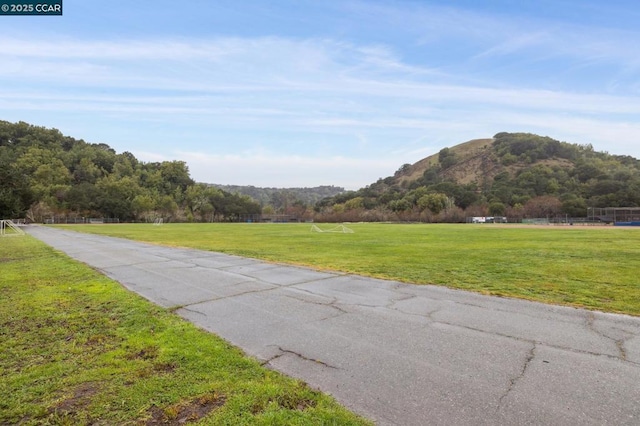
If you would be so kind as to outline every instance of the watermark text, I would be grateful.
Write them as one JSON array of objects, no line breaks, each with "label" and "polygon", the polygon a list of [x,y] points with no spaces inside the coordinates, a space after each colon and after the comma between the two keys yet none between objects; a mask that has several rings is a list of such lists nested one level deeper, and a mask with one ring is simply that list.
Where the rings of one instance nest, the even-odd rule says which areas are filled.
[{"label": "watermark text", "polygon": [[19,1],[11,0],[0,0],[0,15],[62,15],[62,0],[32,0],[34,1],[24,0]]}]

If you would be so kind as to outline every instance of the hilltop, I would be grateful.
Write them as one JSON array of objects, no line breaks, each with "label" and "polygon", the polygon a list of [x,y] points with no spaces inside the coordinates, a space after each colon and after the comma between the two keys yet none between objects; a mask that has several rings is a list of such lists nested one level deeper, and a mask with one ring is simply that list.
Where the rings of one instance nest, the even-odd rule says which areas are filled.
[{"label": "hilltop", "polygon": [[[442,177],[450,179],[462,184],[465,184],[481,180],[481,172],[487,169],[487,165],[494,163],[489,161],[493,139],[477,139],[462,143],[451,148],[446,148],[442,151],[448,154],[457,160],[442,172]],[[406,168],[398,174],[396,182],[401,185],[406,182],[410,183],[421,178],[426,170],[431,168],[436,167],[440,164],[440,153],[424,158]]]},{"label": "hilltop", "polygon": [[511,133],[501,132],[492,138],[476,139],[448,148],[444,148],[434,155],[422,159],[412,164],[404,164],[394,174],[357,191],[348,192],[321,201],[315,209],[324,220],[378,220],[461,221],[470,216],[507,216],[514,218],[559,216],[586,217],[588,207],[629,207],[640,206],[640,161],[630,156],[596,152],[591,145],[573,144],[529,133]]}]

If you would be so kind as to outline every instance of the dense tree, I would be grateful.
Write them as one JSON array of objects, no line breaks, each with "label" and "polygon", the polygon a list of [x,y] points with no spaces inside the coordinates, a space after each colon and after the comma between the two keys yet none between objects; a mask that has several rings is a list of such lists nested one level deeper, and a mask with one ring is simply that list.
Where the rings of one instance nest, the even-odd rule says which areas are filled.
[{"label": "dense tree", "polygon": [[[13,167],[13,160],[8,150],[5,146],[0,146],[0,218],[15,218],[24,217],[28,209],[34,201],[34,196],[31,189],[25,172],[16,167]],[[2,142],[2,137],[0,134],[0,142]]]},{"label": "dense tree", "polygon": [[562,203],[558,198],[546,195],[547,196],[541,196],[530,199],[524,206],[524,213],[526,217],[535,218],[555,217],[562,212]]},{"label": "dense tree", "polygon": [[72,174],[73,180],[76,184],[88,183],[89,184],[95,184],[99,178],[103,176],[102,171],[98,167],[91,159],[87,157],[82,157],[84,158],[79,158],[79,162],[74,169]]},{"label": "dense tree", "polygon": [[81,217],[85,217],[98,216],[99,207],[98,202],[99,197],[101,196],[99,188],[94,184],[87,182],[82,182],[75,185],[71,186],[66,196],[67,206],[70,212],[74,212]]},{"label": "dense tree", "polygon": [[223,198],[224,196],[222,191],[212,186],[204,184],[196,184],[187,188],[184,196],[186,205],[192,214],[197,217],[202,221],[213,221],[215,206],[215,200],[218,198]]},{"label": "dense tree", "polygon": [[507,207],[503,203],[498,201],[495,201],[489,204],[489,214],[492,216],[503,216],[505,213]]},{"label": "dense tree", "polygon": [[411,167],[411,165],[407,163],[405,163],[395,172],[395,176],[401,176],[406,174],[410,171]]},{"label": "dense tree", "polygon": [[131,203],[131,207],[134,218],[139,221],[149,221],[156,218],[156,214],[154,212],[155,208],[158,204],[158,203],[151,194],[138,194],[132,199]]},{"label": "dense tree", "polygon": [[135,180],[131,177],[117,178],[113,174],[98,181],[96,185],[99,194],[96,202],[98,210],[104,213],[107,217],[118,218],[121,220],[132,220],[135,215],[132,203],[135,197],[141,193],[141,189]]},{"label": "dense tree", "polygon": [[562,212],[563,212],[570,217],[574,218],[582,217],[586,216],[587,212],[587,205],[585,200],[581,197],[577,196],[574,194],[567,194],[562,200]]},{"label": "dense tree", "polygon": [[187,165],[184,161],[166,161],[161,163],[159,167],[160,175],[164,184],[161,192],[168,195],[172,194],[178,189],[184,192],[187,188],[195,183],[190,177]]},{"label": "dense tree", "polygon": [[420,209],[423,210],[427,209],[434,214],[438,214],[447,208],[449,203],[449,199],[446,194],[438,193],[431,193],[423,196],[418,199],[417,203]]},{"label": "dense tree", "polygon": [[454,152],[453,152],[448,148],[443,148],[439,153],[438,159],[442,169],[446,169],[452,166],[456,163],[456,156]]},{"label": "dense tree", "polygon": [[439,166],[433,166],[428,168],[424,171],[422,180],[422,184],[429,185],[439,183],[442,179],[440,175],[441,169]]},{"label": "dense tree", "polygon": [[52,216],[81,217],[110,217],[122,220],[151,220],[160,216],[168,220],[186,218],[188,214],[200,220],[230,220],[248,212],[259,213],[260,207],[255,201],[242,196],[230,194],[205,185],[196,185],[190,176],[186,163],[182,161],[167,161],[159,163],[144,163],[139,161],[129,152],[118,154],[109,145],[102,143],[93,144],[62,135],[58,130],[34,126],[21,122],[16,124],[0,120],[0,216],[18,218],[28,214],[34,220],[43,220]]},{"label": "dense tree", "polygon": [[362,197],[356,197],[349,200],[345,203],[345,210],[353,210],[360,209],[364,208],[364,198]]}]

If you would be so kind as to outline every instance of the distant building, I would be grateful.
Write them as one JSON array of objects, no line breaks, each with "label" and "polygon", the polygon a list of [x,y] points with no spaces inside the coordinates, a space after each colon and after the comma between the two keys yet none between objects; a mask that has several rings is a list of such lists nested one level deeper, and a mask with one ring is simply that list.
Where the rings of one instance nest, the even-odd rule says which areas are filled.
[{"label": "distant building", "polygon": [[471,223],[507,223],[507,217],[501,216],[494,216],[492,217],[472,217],[471,219]]}]

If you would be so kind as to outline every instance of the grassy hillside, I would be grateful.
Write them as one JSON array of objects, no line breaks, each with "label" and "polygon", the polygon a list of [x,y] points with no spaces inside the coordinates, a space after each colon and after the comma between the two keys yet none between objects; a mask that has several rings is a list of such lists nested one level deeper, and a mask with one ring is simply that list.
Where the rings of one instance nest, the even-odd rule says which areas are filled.
[{"label": "grassy hillside", "polygon": [[420,160],[413,164],[405,164],[392,176],[378,181],[360,190],[338,195],[317,205],[320,220],[336,221],[377,220],[401,220],[435,222],[460,222],[471,216],[507,216],[513,220],[541,217],[586,217],[588,207],[640,207],[640,161],[629,156],[595,152],[591,146],[561,142],[548,137],[524,133],[499,133],[491,139],[477,139],[441,150],[436,154]]},{"label": "grassy hillside", "polygon": [[[470,183],[481,179],[482,164],[492,155],[491,145],[494,139],[476,139],[448,148],[459,158],[459,163],[442,174],[460,183]],[[426,170],[439,164],[439,154],[434,154],[415,163],[404,173],[397,176],[396,182],[401,185],[413,182],[421,178]]]}]

